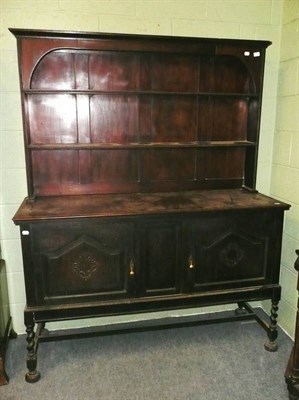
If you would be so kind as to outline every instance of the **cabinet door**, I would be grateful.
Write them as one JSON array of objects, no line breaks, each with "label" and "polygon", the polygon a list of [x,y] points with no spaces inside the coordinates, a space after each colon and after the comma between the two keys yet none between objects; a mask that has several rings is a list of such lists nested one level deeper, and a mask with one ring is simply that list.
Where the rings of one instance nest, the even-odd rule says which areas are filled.
[{"label": "cabinet door", "polygon": [[184,291],[198,290],[202,291],[207,290],[241,287],[256,286],[273,283],[278,283],[277,271],[279,270],[279,259],[280,249],[277,241],[281,235],[279,223],[274,213],[263,211],[258,212],[244,211],[208,215],[185,220],[184,227],[185,238],[184,257]]},{"label": "cabinet door", "polygon": [[29,230],[33,265],[25,267],[25,274],[30,274],[34,282],[34,303],[57,303],[78,302],[90,300],[122,298],[134,294],[134,280],[136,276],[134,253],[134,242],[133,227],[130,223],[114,222],[105,223],[92,221],[78,222],[65,221],[56,223],[50,222],[32,224]]},{"label": "cabinet door", "polygon": [[156,220],[145,220],[140,222],[140,268],[141,290],[141,295],[149,295],[172,294],[180,291],[180,262],[181,258],[180,249],[180,226],[176,221],[162,219]]}]

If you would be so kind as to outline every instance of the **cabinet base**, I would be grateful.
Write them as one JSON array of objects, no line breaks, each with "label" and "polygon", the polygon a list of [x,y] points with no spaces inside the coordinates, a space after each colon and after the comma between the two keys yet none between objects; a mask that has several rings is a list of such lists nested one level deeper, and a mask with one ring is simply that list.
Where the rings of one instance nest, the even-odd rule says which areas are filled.
[{"label": "cabinet base", "polygon": [[[202,315],[179,317],[179,323],[177,318],[170,317],[159,319],[109,325],[107,326],[70,329],[64,330],[48,331],[45,327],[45,321],[37,321],[37,328],[34,332],[34,320],[28,331],[28,343],[30,351],[27,361],[28,371],[24,379],[29,383],[35,383],[40,379],[41,375],[36,369],[37,363],[37,351],[39,342],[44,342],[77,338],[134,332],[140,332],[148,330],[155,330],[176,328],[183,327],[187,327],[217,323],[250,320],[256,320],[265,330],[269,335],[270,326],[259,312],[251,307],[247,302],[239,302],[237,311],[225,311],[212,316]],[[276,346],[275,341],[270,345]]]},{"label": "cabinet base", "polygon": [[170,329],[177,328],[228,322],[252,320],[256,320],[266,331],[269,329],[269,325],[264,317],[254,310],[249,304],[244,302],[245,303],[238,303],[239,307],[234,311],[224,311],[215,314],[211,317],[206,314],[183,316],[178,319],[173,317],[168,317],[159,319],[139,321],[127,323],[126,322],[117,324],[97,327],[67,329],[51,331],[45,328],[45,322],[38,323],[38,327],[36,330],[35,340],[39,342],[44,342],[68,339],[115,334],[135,332],[140,332],[150,330]]}]

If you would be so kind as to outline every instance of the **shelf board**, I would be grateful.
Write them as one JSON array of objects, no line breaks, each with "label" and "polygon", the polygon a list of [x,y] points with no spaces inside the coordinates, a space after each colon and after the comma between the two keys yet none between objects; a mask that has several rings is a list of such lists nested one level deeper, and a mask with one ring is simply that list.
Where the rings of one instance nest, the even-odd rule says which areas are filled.
[{"label": "shelf board", "polygon": [[200,148],[223,147],[252,147],[256,145],[256,142],[244,141],[203,141],[201,142],[189,142],[181,143],[177,142],[153,143],[126,143],[122,144],[112,143],[72,143],[66,144],[62,143],[52,144],[31,144],[27,147],[32,150],[92,150],[106,150],[121,149],[119,150],[128,149],[139,149],[176,148]]},{"label": "shelf board", "polygon": [[63,95],[67,94],[72,95],[116,95],[138,96],[142,95],[147,96],[172,96],[176,95],[181,96],[187,96],[210,97],[219,97],[254,98],[258,98],[260,95],[253,93],[233,93],[211,92],[187,92],[165,91],[139,90],[129,90],[125,91],[115,90],[77,90],[73,89],[69,90],[55,90],[33,89],[23,90],[24,94],[31,95],[55,95],[59,94]]}]

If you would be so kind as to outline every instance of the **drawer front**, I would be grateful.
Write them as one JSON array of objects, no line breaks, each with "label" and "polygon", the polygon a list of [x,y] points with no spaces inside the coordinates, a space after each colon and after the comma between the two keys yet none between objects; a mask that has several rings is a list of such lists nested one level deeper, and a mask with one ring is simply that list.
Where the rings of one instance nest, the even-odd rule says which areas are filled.
[{"label": "drawer front", "polygon": [[184,253],[185,272],[184,277],[184,286],[187,291],[198,290],[202,291],[207,290],[255,286],[274,283],[278,283],[278,278],[274,277],[275,270],[279,270],[279,260],[280,250],[277,239],[282,236],[279,221],[274,213],[266,212],[252,212],[248,211],[241,213],[237,212],[218,215],[206,215],[192,220],[186,219],[184,225],[185,248]]},{"label": "drawer front", "polygon": [[108,223],[90,222],[63,222],[55,223],[44,223],[34,224],[30,227],[31,249],[34,268],[29,272],[34,275],[36,303],[58,303],[90,301],[108,298],[110,299],[130,296],[133,289],[132,280],[132,272],[135,273],[134,242],[134,233],[133,225],[129,223],[113,222]]}]

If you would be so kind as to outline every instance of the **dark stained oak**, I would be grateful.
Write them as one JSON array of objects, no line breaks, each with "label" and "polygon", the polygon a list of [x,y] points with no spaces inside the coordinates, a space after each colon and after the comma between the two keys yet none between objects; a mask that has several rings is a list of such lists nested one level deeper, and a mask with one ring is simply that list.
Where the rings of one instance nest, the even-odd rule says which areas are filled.
[{"label": "dark stained oak", "polygon": [[[23,109],[25,145],[29,198],[33,199],[37,196],[175,191],[188,190],[237,188],[243,185],[254,189],[255,185],[258,133],[262,96],[262,82],[265,51],[270,42],[262,41],[156,37],[133,35],[82,34],[35,31],[11,29],[17,38],[21,71],[21,90]],[[196,148],[206,147],[205,151],[186,150],[191,143]],[[164,146],[162,150],[144,146]],[[219,150],[212,150],[216,142]]]},{"label": "dark stained oak", "polygon": [[26,198],[14,217],[14,223],[19,224],[22,222],[76,218],[85,218],[140,215],[161,215],[175,213],[204,213],[214,211],[226,211],[233,210],[237,211],[263,209],[272,209],[283,210],[289,207],[287,204],[259,193],[251,193],[243,189],[232,190],[224,190],[200,191],[157,193],[115,194],[80,196],[53,196],[37,198],[33,203]]},{"label": "dark stained oak", "polygon": [[[277,350],[277,313],[281,292],[279,281],[281,244],[284,212],[289,205],[258,193],[255,187],[265,53],[270,41],[214,39],[10,29],[17,39],[24,132],[28,194],[12,220],[20,226],[26,291],[26,306],[24,314],[27,337],[27,382],[33,383],[41,379],[37,367],[37,351],[39,342],[47,335],[46,322],[236,303],[239,307],[234,319],[255,318],[267,332],[266,350]],[[246,302],[269,299],[272,303],[270,321],[261,320]]]}]

